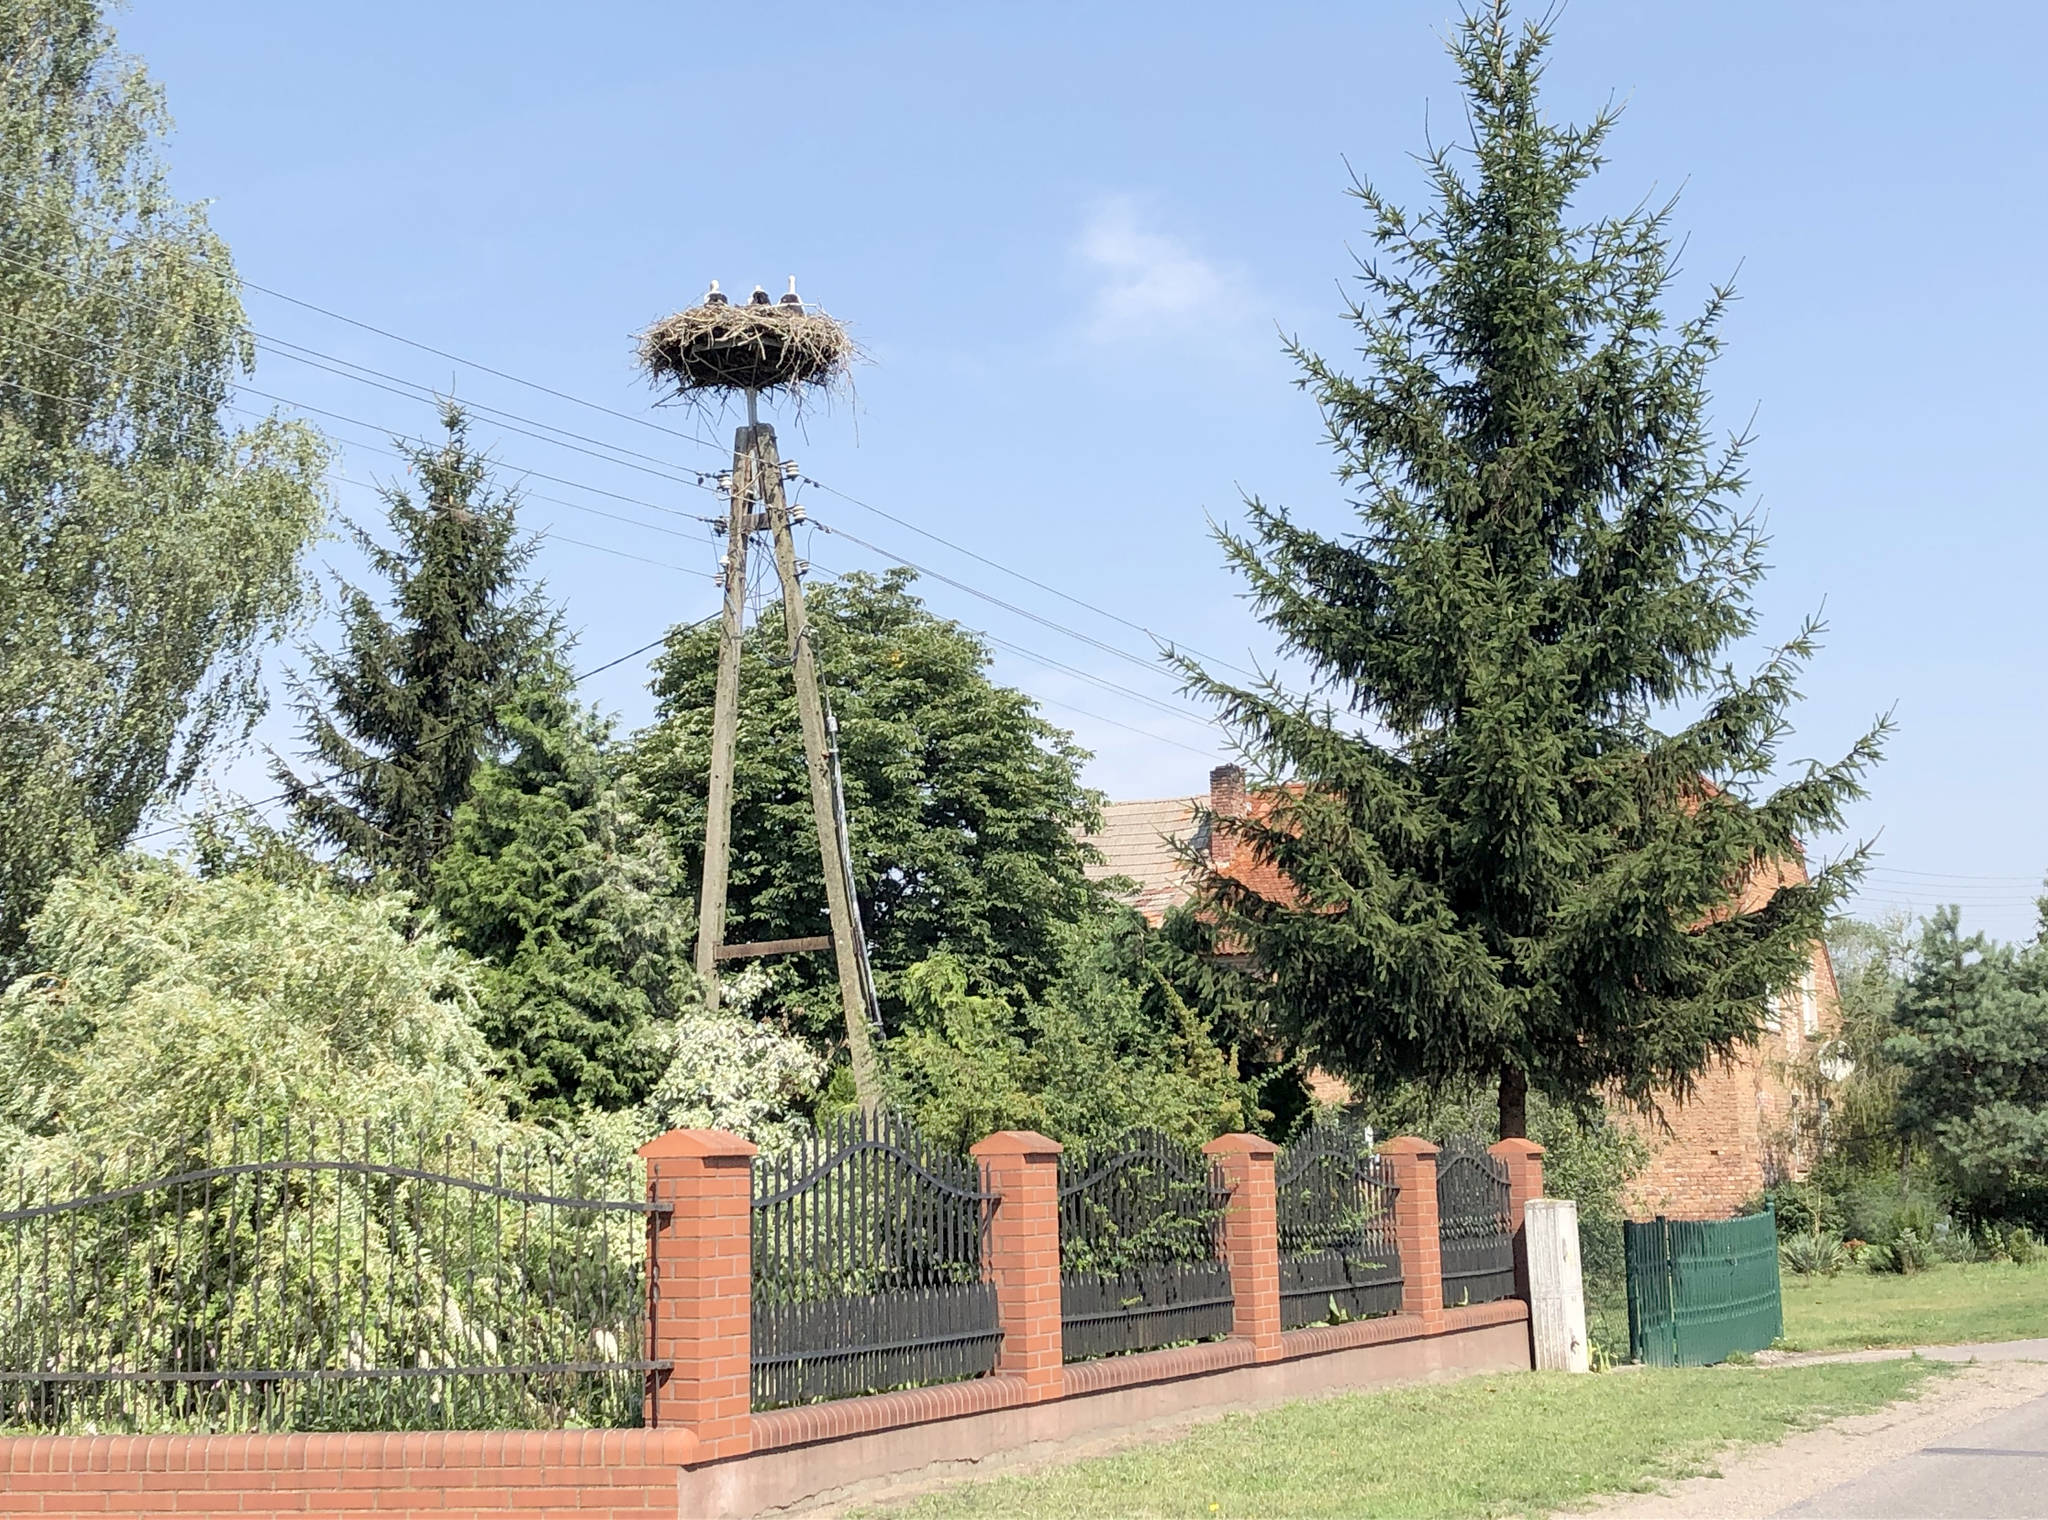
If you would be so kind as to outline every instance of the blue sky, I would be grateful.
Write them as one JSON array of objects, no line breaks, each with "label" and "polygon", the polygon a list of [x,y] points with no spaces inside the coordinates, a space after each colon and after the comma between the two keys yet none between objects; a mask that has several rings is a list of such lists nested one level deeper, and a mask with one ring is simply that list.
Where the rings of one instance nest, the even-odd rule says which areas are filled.
[{"label": "blue sky", "polygon": [[[930,604],[998,638],[998,668],[1097,753],[1089,779],[1115,797],[1196,792],[1222,743],[1150,664],[1146,628],[1237,664],[1268,651],[1206,533],[1251,491],[1334,528],[1345,517],[1312,409],[1291,386],[1280,331],[1342,354],[1337,288],[1363,235],[1345,161],[1413,205],[1422,198],[1411,153],[1463,125],[1442,39],[1456,11],[1448,0],[1348,5],[784,5],[772,11],[675,5],[138,0],[116,23],[170,95],[175,187],[210,200],[246,279],[627,416],[547,395],[252,290],[251,319],[271,339],[253,385],[368,425],[317,417],[343,444],[343,510],[374,514],[365,485],[396,470],[380,437],[430,427],[428,405],[284,356],[290,343],[491,408],[476,433],[530,489],[545,573],[595,666],[713,609],[713,541],[682,514],[716,508],[687,472],[721,468],[732,425],[658,408],[631,368],[631,333],[720,280],[738,290],[784,278],[852,324],[871,355],[853,402],[780,423],[785,452],[821,483],[985,557],[973,559],[817,486],[801,494],[812,516],[1060,626],[928,582]],[[2038,85],[2048,13],[2022,5],[1724,3],[1709,7],[1573,0],[1560,19],[1545,99],[1555,115],[1581,120],[1611,95],[1627,105],[1589,211],[1682,189],[1680,312],[1740,269],[1715,396],[1725,426],[1756,420],[1753,478],[1774,539],[1761,630],[1775,638],[1822,609],[1828,642],[1806,679],[1787,758],[1834,757],[1886,709],[1900,729],[1848,836],[1880,842],[1862,906],[1872,912],[1963,902],[1967,925],[2024,935],[2048,848],[2041,808],[2044,520],[2041,249],[2048,96]],[[650,710],[638,659],[593,679],[588,694],[634,725]],[[819,533],[808,552],[827,571],[877,566],[869,549]],[[521,435],[522,417],[599,439],[599,457]],[[247,761],[228,780],[267,791]]]}]

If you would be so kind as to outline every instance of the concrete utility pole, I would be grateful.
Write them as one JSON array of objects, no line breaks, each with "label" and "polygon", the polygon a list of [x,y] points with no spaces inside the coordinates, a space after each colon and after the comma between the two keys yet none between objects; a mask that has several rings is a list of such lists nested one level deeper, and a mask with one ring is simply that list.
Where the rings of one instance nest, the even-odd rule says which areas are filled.
[{"label": "concrete utility pole", "polygon": [[697,967],[716,1006],[718,963],[724,959],[810,947],[806,942],[725,947],[724,933],[738,707],[738,683],[749,538],[765,528],[770,536],[781,592],[830,927],[855,1089],[862,1107],[871,1111],[880,1103],[880,1082],[870,1032],[871,1004],[833,760],[814,653],[809,634],[779,451],[773,427],[750,420],[736,435],[725,569],[725,595],[714,703]]}]

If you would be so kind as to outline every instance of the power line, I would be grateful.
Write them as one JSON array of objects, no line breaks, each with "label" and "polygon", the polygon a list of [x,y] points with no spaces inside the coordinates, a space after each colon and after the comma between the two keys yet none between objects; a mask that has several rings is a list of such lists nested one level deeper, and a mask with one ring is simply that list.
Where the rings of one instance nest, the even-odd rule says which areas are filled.
[{"label": "power line", "polygon": [[1069,603],[1145,635],[1164,647],[1179,647],[1207,662],[1234,671],[1253,680],[1262,679],[1258,673],[1158,634],[1148,627],[1050,585],[902,517],[811,477],[801,477],[805,483],[863,509]]},{"label": "power line", "polygon": [[2039,886],[2044,878],[2040,876],[1995,875],[1973,875],[1958,873],[1940,873],[1916,871],[1874,863],[1866,869],[1873,874],[1903,877],[1934,882],[1993,883],[2012,885],[2021,884]]},{"label": "power line", "polygon": [[[711,472],[690,472],[694,478],[686,478],[627,463],[578,445],[566,443],[500,421],[497,425],[540,442],[597,458],[604,462],[637,470],[674,483],[715,492],[719,489]],[[378,431],[385,431],[376,424],[293,398],[264,390],[243,381],[230,382],[234,390],[263,398],[277,404],[315,413],[356,426]],[[527,469],[521,472],[579,489],[589,490],[646,506],[651,509],[706,522],[719,520],[644,501],[566,478]],[[30,351],[62,362],[87,365],[105,369],[107,364],[84,354],[68,354],[32,342],[22,345]],[[391,386],[380,385],[376,388],[392,391],[413,402],[430,402],[438,399],[425,387],[414,387],[426,395],[410,395]],[[198,391],[188,386],[177,386],[172,388],[208,401],[215,400],[207,393]],[[33,325],[72,336],[83,336],[31,319],[26,319]],[[49,397],[70,404],[85,404],[85,398]],[[400,434],[426,446],[424,439]]]},{"label": "power line", "polygon": [[[572,684],[576,684],[658,647],[675,634],[696,629],[712,621],[721,614],[715,613],[689,623],[679,624],[658,638],[596,666],[571,675]],[[222,811],[229,815],[245,813],[269,807],[291,799],[291,792],[282,792],[265,798],[239,804]],[[343,767],[324,779],[328,782],[366,773],[378,765],[391,763],[390,757],[377,757],[356,766]],[[125,843],[131,845],[185,829],[189,825],[187,820],[130,836]]]},{"label": "power line", "polygon": [[[1199,748],[1181,741],[1063,701],[1026,692],[1033,702],[1068,711],[1160,743],[1166,744],[1212,760],[1220,756],[1221,750]],[[1016,652],[1045,664],[1058,666],[1059,662],[1016,645],[1004,645]],[[813,562],[812,569],[831,581],[843,579],[841,575]],[[978,636],[998,645],[1004,643],[979,630],[969,629]],[[1113,688],[1125,694],[1142,698],[1142,694],[1123,688]]]},{"label": "power line", "polygon": [[[688,521],[714,526],[722,525],[724,519],[692,513],[583,482],[534,470],[501,458],[496,461],[500,467],[524,478],[535,478],[631,504]],[[393,431],[374,423],[243,384],[235,388],[286,407],[315,413],[341,423],[432,450],[436,446],[423,436]],[[91,407],[87,398],[59,396],[1,375],[0,380],[27,394],[72,407]],[[64,353],[27,342],[28,350],[63,362],[91,366],[95,362],[87,356]],[[341,439],[348,447],[365,449],[409,465],[411,460],[389,449],[351,439]],[[578,510],[598,512],[585,505],[521,490],[525,496]],[[214,404],[263,421],[268,415],[226,400]],[[637,523],[643,528],[673,533],[654,524]]]},{"label": "power line", "polygon": [[[1012,652],[1048,668],[1059,670],[1110,692],[1149,706],[1168,717],[1208,729],[1216,729],[1215,723],[1183,708],[1177,707],[1138,690],[1109,680],[1093,673],[1022,646],[1004,640],[982,630],[973,630],[977,636],[992,645]],[[812,560],[812,568],[835,580],[843,579],[843,572],[834,571]]]},{"label": "power line", "polygon": [[[231,269],[225,272],[242,287],[478,371],[559,399],[706,447],[721,448],[711,440],[597,403],[390,331],[247,279]],[[151,242],[169,246],[189,261],[212,267],[209,260],[196,256],[188,249],[164,239],[135,235],[100,224],[100,229],[137,242]],[[56,279],[55,273],[0,252],[0,258],[21,268]],[[141,304],[160,311],[161,305],[132,298],[126,304]]]},{"label": "power line", "polygon": [[[713,473],[679,466],[542,421],[481,403],[470,403],[472,410],[501,419],[498,425],[535,440],[678,483],[716,491]],[[1012,576],[1031,586],[1144,635],[1163,647],[1181,647],[1201,658],[1256,680],[1257,673],[1186,645],[1175,645],[1145,626],[1032,577],[876,505],[810,477],[803,477],[808,484]],[[709,440],[684,433],[492,367],[234,275],[246,287],[388,339],[623,420],[634,422],[706,447],[718,447]],[[361,384],[389,391],[411,401],[440,399],[431,387],[289,340],[272,337],[245,323],[243,328],[269,352]],[[1022,608],[840,531],[844,537],[882,556],[1100,650],[1152,671],[1157,664]],[[375,429],[377,425],[325,408],[298,401],[242,383],[237,388],[276,403],[360,427]],[[538,471],[526,470],[524,474],[679,516],[694,515]],[[0,258],[27,271],[55,280],[55,273],[1,252]],[[21,318],[47,330],[67,331],[32,318]],[[127,304],[163,309],[158,304],[131,298]],[[614,456],[622,454],[650,462],[638,465]],[[547,437],[528,428],[540,428],[563,436]],[[86,336],[72,331],[68,335],[91,341]],[[681,469],[690,479],[670,473]],[[190,252],[173,244],[182,255]],[[718,519],[698,518],[709,523]]]},{"label": "power line", "polygon": [[952,577],[925,566],[837,527],[813,519],[812,523],[819,531],[832,534],[865,549],[883,559],[949,586],[1060,634],[1156,674],[1160,668],[1157,662],[1145,659]]}]

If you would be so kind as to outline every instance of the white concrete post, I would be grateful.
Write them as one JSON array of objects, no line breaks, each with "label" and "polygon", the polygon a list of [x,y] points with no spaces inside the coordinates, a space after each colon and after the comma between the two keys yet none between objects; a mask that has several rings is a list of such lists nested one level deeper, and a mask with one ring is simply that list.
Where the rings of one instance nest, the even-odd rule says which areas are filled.
[{"label": "white concrete post", "polygon": [[1576,1204],[1569,1199],[1533,1198],[1525,1204],[1525,1232],[1529,1278],[1531,1330],[1535,1369],[1584,1373],[1590,1370]]}]

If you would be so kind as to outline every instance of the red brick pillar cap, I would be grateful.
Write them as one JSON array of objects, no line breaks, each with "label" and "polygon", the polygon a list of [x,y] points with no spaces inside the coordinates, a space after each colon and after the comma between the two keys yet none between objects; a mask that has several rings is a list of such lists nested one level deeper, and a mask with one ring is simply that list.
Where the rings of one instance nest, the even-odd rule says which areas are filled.
[{"label": "red brick pillar cap", "polygon": [[1241,1154],[1254,1159],[1271,1160],[1277,1157],[1278,1149],[1274,1142],[1259,1136],[1241,1133],[1234,1133],[1216,1137],[1202,1146],[1202,1152],[1212,1156]]},{"label": "red brick pillar cap", "polygon": [[753,1158],[759,1149],[754,1143],[734,1134],[719,1130],[691,1130],[668,1130],[638,1148],[637,1155],[647,1159],[670,1158]]},{"label": "red brick pillar cap", "polygon": [[1434,1159],[1439,1153],[1439,1147],[1433,1143],[1415,1136],[1400,1136],[1386,1140],[1378,1146],[1378,1153],[1388,1155],[1409,1156],[1419,1159]]},{"label": "red brick pillar cap", "polygon": [[992,1133],[971,1147],[969,1153],[978,1158],[1013,1156],[1058,1156],[1063,1154],[1063,1146],[1058,1142],[1033,1131],[1005,1130]]},{"label": "red brick pillar cap", "polygon": [[1545,1147],[1526,1138],[1510,1138],[1497,1141],[1489,1147],[1490,1154],[1503,1158],[1514,1158],[1533,1159],[1545,1155]]}]

